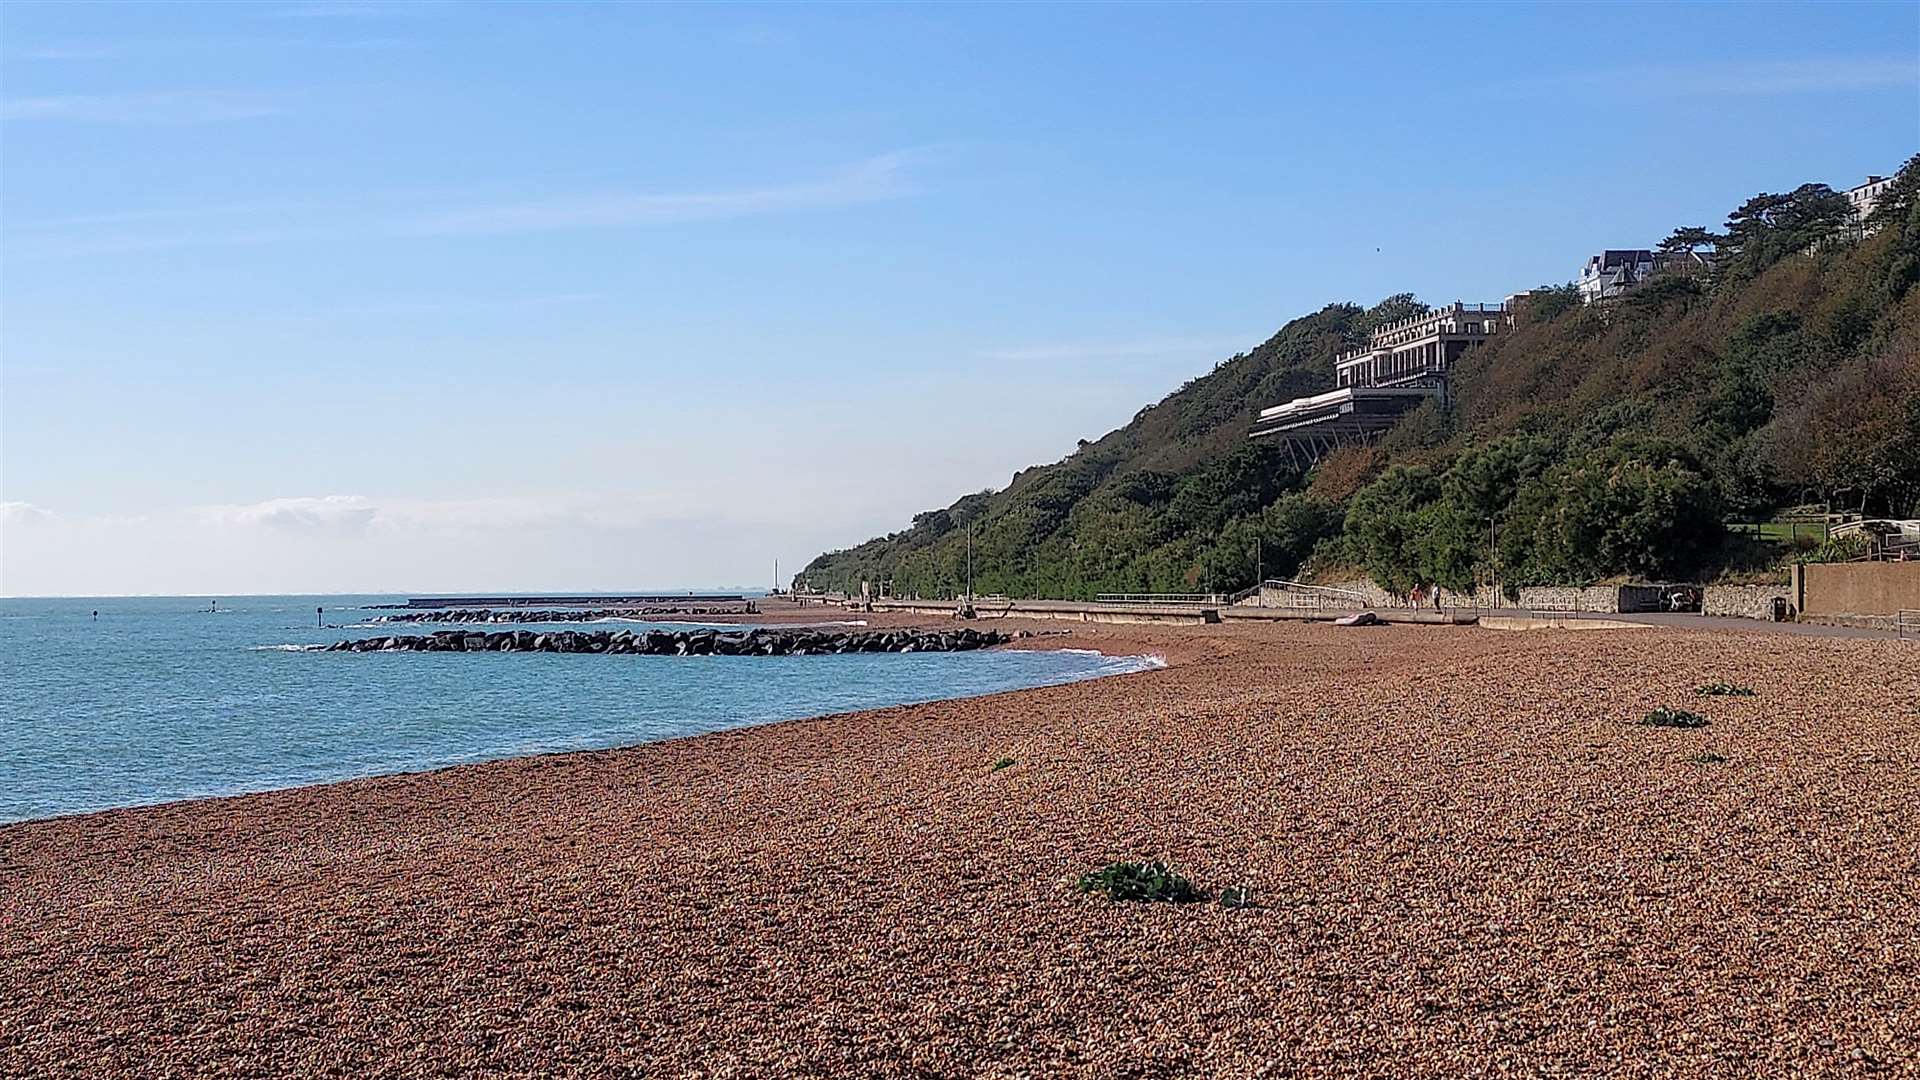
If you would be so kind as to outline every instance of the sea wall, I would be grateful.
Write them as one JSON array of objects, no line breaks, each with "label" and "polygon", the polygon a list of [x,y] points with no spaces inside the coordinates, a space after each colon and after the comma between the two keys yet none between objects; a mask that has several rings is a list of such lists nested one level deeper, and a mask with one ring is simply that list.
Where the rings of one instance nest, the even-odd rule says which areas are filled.
[{"label": "sea wall", "polygon": [[[1093,623],[1133,624],[1146,623],[1199,624],[1218,622],[1218,609],[1212,605],[1134,604],[1072,601],[981,599],[974,604],[976,616],[981,619],[1006,618],[1060,620]],[[867,610],[882,612],[904,612],[951,617],[958,613],[959,602],[952,600],[937,601],[919,600],[877,599],[860,606]]]},{"label": "sea wall", "polygon": [[1702,614],[1773,621],[1794,616],[1792,586],[1785,584],[1773,585],[1712,585],[1702,589]]},{"label": "sea wall", "polygon": [[736,633],[707,630],[673,632],[659,631],[560,631],[540,633],[525,630],[488,632],[449,630],[430,634],[390,636],[341,641],[325,647],[325,651],[378,652],[403,651],[434,652],[541,652],[689,656],[722,655],[761,656],[974,651],[1003,644],[1027,632],[1008,633],[1000,631],[959,628],[948,630],[904,630],[848,632],[755,629]]}]

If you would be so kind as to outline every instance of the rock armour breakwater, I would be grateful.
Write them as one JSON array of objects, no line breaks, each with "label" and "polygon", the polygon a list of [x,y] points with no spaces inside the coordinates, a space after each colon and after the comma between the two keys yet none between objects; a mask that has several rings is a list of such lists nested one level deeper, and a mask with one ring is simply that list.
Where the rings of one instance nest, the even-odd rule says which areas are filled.
[{"label": "rock armour breakwater", "polygon": [[736,616],[753,612],[750,604],[732,604],[723,606],[667,606],[590,609],[583,610],[448,609],[379,616],[371,621],[379,624],[436,623],[550,624],[597,621],[603,619],[647,619],[718,615]]},{"label": "rock armour breakwater", "polygon": [[593,653],[679,656],[726,655],[762,656],[973,651],[1003,644],[1029,632],[1010,633],[961,628],[950,630],[903,630],[848,632],[757,629],[743,632],[697,631],[596,632],[564,631],[537,633],[525,630],[496,632],[440,631],[431,634],[368,638],[336,642],[323,651],[424,651]]}]

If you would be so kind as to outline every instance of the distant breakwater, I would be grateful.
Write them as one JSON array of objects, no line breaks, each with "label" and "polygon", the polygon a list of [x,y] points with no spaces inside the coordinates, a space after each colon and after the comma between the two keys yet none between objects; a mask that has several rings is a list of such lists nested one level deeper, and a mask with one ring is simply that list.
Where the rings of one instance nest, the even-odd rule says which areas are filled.
[{"label": "distant breakwater", "polygon": [[379,624],[438,623],[549,624],[597,621],[603,619],[631,619],[684,618],[690,616],[723,615],[734,616],[753,612],[752,605],[732,604],[725,606],[670,606],[561,610],[490,609],[443,609],[378,616],[370,621]]},{"label": "distant breakwater", "polygon": [[959,652],[990,648],[1031,634],[1027,631],[1009,632],[958,628],[949,630],[900,630],[845,632],[798,629],[755,629],[741,632],[697,631],[563,631],[539,633],[524,630],[492,632],[451,631],[341,641],[325,647],[323,651],[534,652],[621,654],[679,656],[731,655],[754,656],[817,655],[867,653]]}]

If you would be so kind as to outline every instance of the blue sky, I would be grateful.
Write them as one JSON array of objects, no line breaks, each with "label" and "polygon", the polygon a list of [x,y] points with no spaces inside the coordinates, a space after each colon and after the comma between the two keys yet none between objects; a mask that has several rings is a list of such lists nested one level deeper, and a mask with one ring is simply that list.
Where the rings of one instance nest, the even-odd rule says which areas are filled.
[{"label": "blue sky", "polygon": [[0,594],[606,588],[752,582],[878,532],[1114,427],[1191,376],[1321,304],[1412,291],[1431,302],[1490,300],[1571,274],[1591,249],[1650,244],[1676,224],[1716,224],[1747,195],[1818,180],[1843,188],[1920,150],[1920,5],[661,6],[293,3],[6,6],[0,34]]}]

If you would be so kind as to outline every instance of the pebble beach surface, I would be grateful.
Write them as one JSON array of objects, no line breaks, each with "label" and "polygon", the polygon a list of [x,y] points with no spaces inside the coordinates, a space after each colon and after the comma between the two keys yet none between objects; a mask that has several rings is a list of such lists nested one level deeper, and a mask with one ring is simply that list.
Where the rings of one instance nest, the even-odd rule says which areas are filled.
[{"label": "pebble beach surface", "polygon": [[[1018,645],[1165,655],[1167,669],[1016,693],[797,721],[617,750],[567,754],[0,827],[0,1075],[1273,1076],[1844,1076],[1920,1074],[1920,657],[1913,643],[1666,630],[1505,632],[1457,627],[1078,627]],[[1114,903],[1069,887],[1082,871],[1130,858],[1162,858],[1206,892],[1249,888],[1254,905]],[[1692,731],[1637,724],[1656,705],[1695,710],[1711,722]],[[1753,687],[1755,697],[1696,697],[1694,687],[1723,680]]]}]

